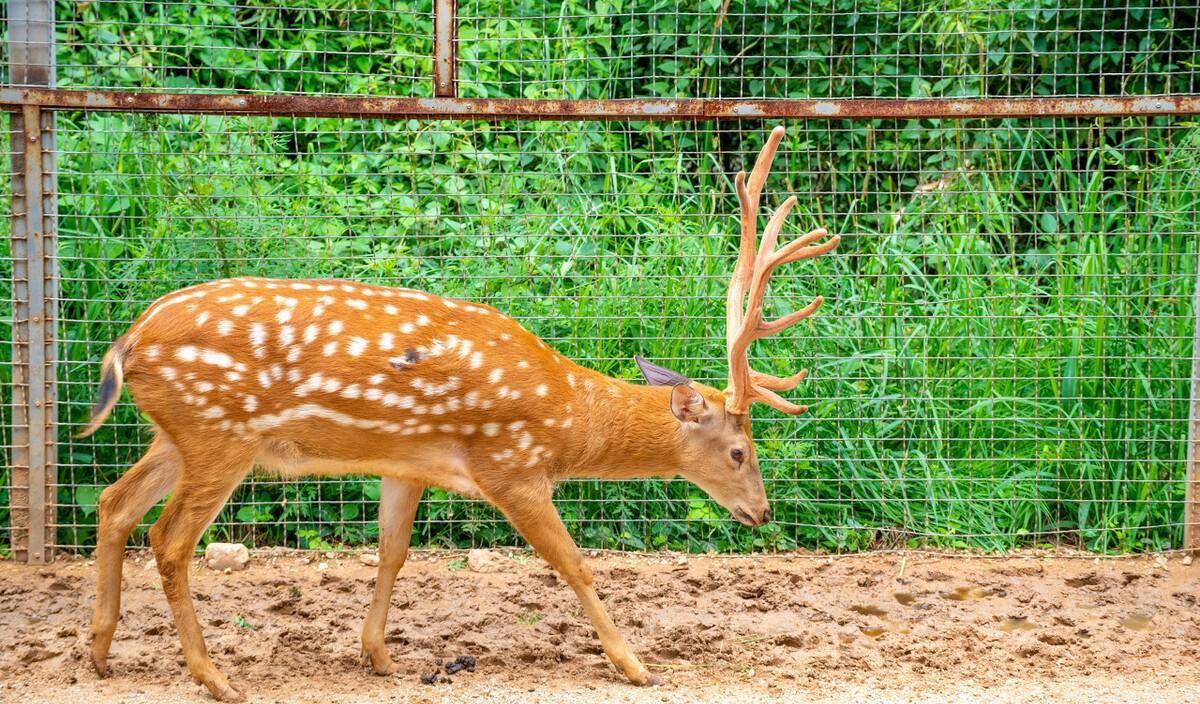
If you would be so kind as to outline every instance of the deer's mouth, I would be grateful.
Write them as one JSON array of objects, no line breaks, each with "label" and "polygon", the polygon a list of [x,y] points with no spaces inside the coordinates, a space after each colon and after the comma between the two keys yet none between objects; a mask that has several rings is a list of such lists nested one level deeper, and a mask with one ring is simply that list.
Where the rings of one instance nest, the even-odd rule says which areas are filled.
[{"label": "deer's mouth", "polygon": [[732,515],[742,524],[749,527],[756,527],[758,524],[747,511],[740,507],[735,507],[732,512]]}]

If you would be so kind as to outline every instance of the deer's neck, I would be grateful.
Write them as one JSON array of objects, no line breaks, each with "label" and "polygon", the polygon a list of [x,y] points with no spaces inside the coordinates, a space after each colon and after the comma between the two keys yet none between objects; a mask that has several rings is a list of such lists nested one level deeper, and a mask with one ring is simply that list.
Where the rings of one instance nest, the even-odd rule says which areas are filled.
[{"label": "deer's neck", "polygon": [[573,402],[576,424],[573,438],[567,444],[569,449],[561,459],[567,476],[617,479],[656,476],[672,476],[677,473],[681,462],[681,439],[678,422],[670,411],[670,388],[637,385],[610,378],[589,370],[577,368]]}]

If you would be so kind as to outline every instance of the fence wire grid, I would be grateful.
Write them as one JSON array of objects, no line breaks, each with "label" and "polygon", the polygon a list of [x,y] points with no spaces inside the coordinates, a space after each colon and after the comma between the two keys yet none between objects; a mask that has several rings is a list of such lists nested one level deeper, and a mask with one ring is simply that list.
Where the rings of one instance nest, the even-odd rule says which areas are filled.
[{"label": "fence wire grid", "polygon": [[[988,0],[933,0],[868,2],[861,0],[707,0],[691,3],[621,0],[461,0],[457,3],[460,96],[543,99],[723,97],[727,98],[982,97],[1195,94],[1199,3],[1193,0],[1063,4],[1055,0],[1032,0],[1003,4]],[[123,88],[185,92],[230,92],[427,97],[432,94],[433,0],[311,0],[294,4],[256,0],[95,0],[56,3],[56,47],[58,86],[66,88]]]},{"label": "fence wire grid", "polygon": [[[813,410],[798,419],[756,409],[754,431],[776,522],[749,532],[685,482],[566,482],[555,495],[564,520],[581,546],[624,549],[852,551],[895,547],[1006,550],[1029,546],[1121,552],[1177,549],[1184,533],[1200,210],[1200,121],[1179,116],[1102,118],[790,120],[764,196],[765,208],[799,195],[785,238],[819,225],[844,237],[836,255],[788,266],[775,275],[767,305],[782,315],[820,293],[827,303],[811,321],[754,346],[755,368],[780,373],[807,365],[813,374],[791,396]],[[230,276],[335,277],[414,288],[495,304],[580,364],[633,380],[637,353],[716,386],[724,385],[724,295],[737,251],[738,206],[731,179],[753,159],[774,121],[542,121],[157,114],[57,110],[56,118],[58,203],[57,388],[54,549],[88,551],[94,546],[97,496],[147,448],[150,428],[125,397],[105,427],[88,439],[72,438],[93,403],[103,353],[149,303],[182,286]],[[868,4],[859,0],[663,3],[458,2],[458,95],[538,99],[669,97],[764,98],[1076,97],[1196,94],[1196,3],[1130,3],[1070,8],[1037,0],[997,9],[980,0]],[[422,97],[433,95],[433,4],[378,0],[292,4],[229,1],[55,3],[57,86],[72,90]],[[374,542],[379,484],[369,476],[297,481],[256,474],[244,482],[205,537],[325,550]],[[483,504],[431,489],[418,514],[414,542],[447,547],[523,545],[501,515]],[[4,403],[0,545],[15,541],[13,402]],[[8,229],[0,246],[0,293],[21,303]],[[10,393],[22,385],[8,344],[0,379]],[[0,67],[8,87],[22,87],[5,41]],[[2,183],[3,226],[10,228],[10,182]],[[0,320],[7,342],[23,320]],[[142,545],[156,507],[132,538]]]}]

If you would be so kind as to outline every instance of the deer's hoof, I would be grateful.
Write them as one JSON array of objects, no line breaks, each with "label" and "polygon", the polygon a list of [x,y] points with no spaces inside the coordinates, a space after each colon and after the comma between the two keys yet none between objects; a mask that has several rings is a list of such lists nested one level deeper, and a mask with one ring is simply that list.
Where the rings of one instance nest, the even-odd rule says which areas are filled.
[{"label": "deer's hoof", "polygon": [[228,680],[223,675],[218,672],[215,676],[204,678],[202,682],[214,699],[224,702],[239,702],[245,698],[239,691],[229,684]]},{"label": "deer's hoof", "polygon": [[226,683],[224,684],[213,684],[208,686],[209,691],[216,700],[224,702],[239,702],[244,700],[244,696],[236,689]]},{"label": "deer's hoof", "polygon": [[394,674],[400,670],[399,665],[392,661],[389,656],[385,652],[382,658],[378,659],[374,658],[368,651],[363,650],[361,656],[363,665],[371,667],[373,673],[380,676],[386,676]]},{"label": "deer's hoof", "polygon": [[109,670],[106,657],[100,657],[93,655],[91,659],[93,667],[98,677],[105,678],[109,674]]},{"label": "deer's hoof", "polygon": [[662,679],[658,676],[651,673],[643,668],[639,673],[629,676],[630,681],[635,685],[640,686],[656,686],[662,684]]}]

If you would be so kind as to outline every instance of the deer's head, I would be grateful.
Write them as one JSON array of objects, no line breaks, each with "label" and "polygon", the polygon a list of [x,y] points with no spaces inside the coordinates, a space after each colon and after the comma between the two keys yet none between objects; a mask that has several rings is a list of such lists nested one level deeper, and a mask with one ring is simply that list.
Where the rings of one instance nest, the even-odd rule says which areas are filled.
[{"label": "deer's head", "polygon": [[693,381],[682,375],[637,357],[637,362],[648,384],[671,386],[670,410],[679,422],[682,441],[682,475],[701,488],[745,525],[756,526],[769,522],[771,515],[752,435],[749,410],[752,403],[763,403],[790,415],[805,413],[808,407],[787,402],[777,392],[790,390],[807,377],[807,369],[788,377],[776,377],[750,369],[748,352],[751,342],[774,334],[814,314],[824,301],[820,296],[800,309],[772,321],[763,320],[763,301],[769,279],[776,268],[789,262],[817,257],[837,247],[840,237],[829,237],[823,228],[816,229],[776,250],[775,246],[784,220],[797,201],[792,195],[770,217],[759,246],[757,239],[757,219],[760,195],[778,145],[786,130],[775,127],[760,153],[748,180],[745,171],[738,173],[734,183],[740,201],[741,235],[739,254],[727,296],[727,331],[728,385],[723,392]]}]

